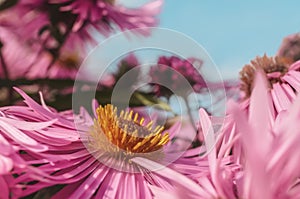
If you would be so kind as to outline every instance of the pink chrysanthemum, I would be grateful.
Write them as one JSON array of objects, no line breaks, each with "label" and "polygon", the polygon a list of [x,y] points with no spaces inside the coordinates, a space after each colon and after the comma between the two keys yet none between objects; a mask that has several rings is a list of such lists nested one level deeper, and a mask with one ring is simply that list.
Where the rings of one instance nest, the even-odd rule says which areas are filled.
[{"label": "pink chrysanthemum", "polygon": [[[31,45],[42,46],[43,50],[47,50],[56,57],[64,50],[72,50],[76,49],[85,53],[87,43],[96,44],[93,35],[96,31],[107,36],[116,29],[126,30],[140,28],[156,26],[157,21],[156,16],[159,12],[162,4],[162,0],[156,0],[145,5],[140,8],[132,9],[126,8],[111,1],[99,0],[77,0],[73,1],[69,0],[32,0],[28,1],[20,1],[13,7],[5,12],[0,19],[0,21],[10,27],[14,31],[19,34],[23,41]],[[148,32],[144,30],[137,30],[144,34]]]},{"label": "pink chrysanthemum", "polygon": [[300,72],[299,70],[300,66],[300,62],[296,62],[292,64],[288,64],[286,61],[279,57],[271,58],[266,56],[258,57],[249,64],[245,66],[240,73],[241,79],[241,89],[244,94],[246,99],[251,95],[254,80],[254,76],[257,71],[260,70],[264,71],[268,81],[268,88],[272,103],[274,104],[276,112],[273,113],[276,114],[283,110],[285,110],[290,106],[291,102],[295,99],[296,95],[300,90]]},{"label": "pink chrysanthemum", "polygon": [[300,33],[296,33],[294,34],[288,35],[288,36],[284,38],[279,49],[277,53],[277,56],[285,58],[288,61],[292,63],[297,61],[300,60]]},{"label": "pink chrysanthemum", "polygon": [[[238,198],[236,179],[239,178],[241,166],[235,162],[231,150],[238,137],[233,129],[222,131],[215,140],[214,125],[221,121],[215,121],[215,124],[211,123],[211,119],[205,111],[202,108],[199,113],[200,117],[201,128],[205,139],[205,145],[190,150],[185,153],[184,158],[188,161],[190,157],[195,157],[196,164],[187,166],[184,168],[174,166],[173,171],[166,168],[165,170],[155,171],[160,174],[169,173],[166,175],[174,184],[174,188],[167,192],[156,186],[150,186],[150,187],[154,194],[155,198],[185,198]],[[135,158],[134,161],[143,166],[149,169],[151,169],[155,163],[139,158]],[[179,173],[188,173],[187,178]]]},{"label": "pink chrysanthemum", "polygon": [[170,89],[173,91],[182,89],[183,80],[180,77],[181,74],[188,82],[195,91],[196,92],[200,92],[206,85],[204,79],[193,65],[192,63],[193,59],[185,60],[175,56],[167,57],[163,56],[158,59],[158,66],[152,67],[150,70],[150,75],[153,81],[156,82],[164,81],[170,84],[171,88],[167,89],[159,85],[155,85],[157,94],[160,95],[164,94],[165,95],[172,91],[168,90]]},{"label": "pink chrysanthemum", "polygon": [[280,198],[298,198],[300,194],[299,180],[300,172],[298,165],[300,158],[300,151],[299,144],[300,134],[298,126],[300,106],[299,95],[285,111],[281,111],[274,119],[272,113],[273,106],[269,99],[267,88],[268,83],[262,74],[257,73],[256,77],[255,86],[250,101],[249,113],[247,114],[236,105],[232,107],[232,113],[236,122],[238,131],[241,138],[240,140],[244,155],[242,184],[240,194],[244,198],[263,198],[267,199]]},{"label": "pink chrysanthemum", "polygon": [[[9,125],[3,121],[3,116],[4,115],[0,116],[0,168],[0,184],[1,190],[0,197],[5,199],[7,198],[8,199],[10,195],[10,183],[12,179],[11,171],[12,173],[12,170],[15,174],[19,172],[23,172],[27,170],[28,170],[27,165],[27,164],[18,154],[18,147],[19,149],[18,143],[14,143],[17,139],[13,138],[13,139],[9,138],[5,135],[4,131],[6,131],[5,126],[7,127]],[[2,115],[3,113],[0,110],[0,112]]]},{"label": "pink chrysanthemum", "polygon": [[[205,135],[206,148],[208,146],[207,157],[207,161],[197,164],[203,168],[190,177],[195,181],[191,181],[178,173],[169,171],[168,177],[177,185],[175,190],[167,192],[157,187],[151,186],[152,191],[157,198],[162,198],[166,196],[173,198],[180,198],[189,194],[189,198],[226,198],[230,199],[243,198],[255,199],[258,198],[270,199],[279,198],[299,198],[300,191],[299,182],[300,170],[298,164],[300,160],[300,148],[299,144],[300,134],[297,126],[299,118],[300,105],[299,96],[287,110],[280,112],[275,119],[271,114],[273,106],[270,102],[268,92],[268,83],[262,74],[257,74],[253,90],[250,98],[249,111],[245,111],[245,109],[236,103],[230,103],[229,107],[230,116],[235,122],[234,128],[230,127],[226,134],[228,139],[224,139],[224,134],[222,133],[216,138],[217,143],[214,145],[214,136],[212,123],[206,113],[200,110],[200,117],[201,125]],[[241,149],[242,160],[238,163],[231,157],[235,151],[231,148],[234,147],[236,142]],[[151,168],[149,161],[140,159],[135,159],[135,161],[148,168]],[[223,148],[218,148],[218,142],[221,138],[222,142]]]},{"label": "pink chrysanthemum", "polygon": [[[95,120],[82,108],[80,115],[75,115],[70,111],[60,113],[44,105],[39,105],[20,90],[18,91],[25,99],[25,103],[29,106],[19,107],[15,106],[1,108],[6,116],[11,118],[10,126],[31,137],[39,144],[33,146],[46,146],[46,150],[37,153],[33,150],[26,150],[24,155],[29,163],[35,165],[35,174],[40,176],[38,181],[32,179],[30,174],[22,174],[10,182],[10,192],[16,197],[22,197],[37,192],[43,188],[60,184],[64,187],[54,194],[53,198],[100,198],[104,197],[121,198],[127,197],[134,198],[152,198],[152,194],[147,185],[154,185],[167,190],[172,188],[172,183],[164,176],[158,175],[132,162],[131,157],[142,157],[160,162],[175,160],[178,155],[173,149],[170,141],[179,128],[178,123],[170,128],[166,134],[160,127],[151,128],[153,122],[147,123],[137,115],[126,111],[117,115],[113,106],[109,105],[95,109]],[[187,165],[195,165],[193,158],[188,160],[179,158],[169,166],[173,168],[181,168],[184,174],[190,173],[183,168]],[[33,125],[28,127],[27,122]]]},{"label": "pink chrysanthemum", "polygon": [[96,26],[101,32],[110,32],[112,27],[111,24],[116,24],[121,30],[132,29],[138,28],[151,27],[155,25],[157,21],[155,17],[159,12],[162,4],[162,0],[156,0],[145,5],[140,8],[134,9],[129,9],[117,4],[114,0],[99,0],[93,1],[77,0],[73,1],[69,0],[50,0],[49,2],[59,5],[62,12],[70,12],[77,16],[76,21],[73,27],[75,31],[81,28],[86,24],[92,24],[94,25],[100,22],[102,23]]},{"label": "pink chrysanthemum", "polygon": [[[36,164],[44,164],[43,159],[46,155],[46,152],[53,149],[53,147],[61,146],[72,141],[76,141],[79,137],[78,134],[72,134],[68,129],[64,132],[58,130],[57,131],[57,126],[62,125],[69,121],[58,116],[53,120],[45,118],[49,118],[41,109],[34,111],[28,107],[22,106],[13,106],[9,107],[0,107],[0,181],[1,189],[0,198],[18,198],[18,191],[22,191],[26,184],[17,182],[24,177],[29,181],[34,182],[42,180],[40,172],[36,167]],[[51,144],[47,144],[51,138],[59,138],[59,141],[51,141]],[[46,135],[46,131],[51,134]],[[69,132],[67,136],[64,133]]]}]

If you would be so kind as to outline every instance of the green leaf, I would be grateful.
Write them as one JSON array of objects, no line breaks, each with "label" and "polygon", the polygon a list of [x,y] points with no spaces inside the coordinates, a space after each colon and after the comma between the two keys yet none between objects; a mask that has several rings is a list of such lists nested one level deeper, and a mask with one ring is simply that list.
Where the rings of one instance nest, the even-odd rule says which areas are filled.
[{"label": "green leaf", "polygon": [[136,92],[134,93],[134,97],[140,101],[143,105],[150,106],[155,105],[159,105],[158,107],[162,109],[162,110],[166,110],[167,111],[172,112],[172,110],[170,106],[165,102],[161,100],[155,96],[144,93],[140,93]]}]

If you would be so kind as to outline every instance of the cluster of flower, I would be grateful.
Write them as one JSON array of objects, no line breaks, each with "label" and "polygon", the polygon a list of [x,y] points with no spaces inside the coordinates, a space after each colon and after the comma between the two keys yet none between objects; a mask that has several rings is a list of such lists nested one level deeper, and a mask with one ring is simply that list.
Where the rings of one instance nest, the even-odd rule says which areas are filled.
[{"label": "cluster of flower", "polygon": [[[180,134],[187,134],[195,129],[183,129],[181,121],[171,122],[163,127],[153,125],[159,116],[149,117],[141,109],[135,108],[119,111],[113,105],[107,104],[102,106],[103,102],[92,101],[92,112],[81,108],[78,114],[71,110],[59,111],[45,103],[44,97],[40,92],[40,104],[23,91],[15,86],[16,92],[23,98],[24,105],[0,106],[0,198],[168,198],[247,198],[251,199],[300,198],[299,170],[300,154],[300,133],[297,125],[300,118],[300,99],[298,95],[300,87],[299,35],[286,37],[276,57],[258,57],[245,66],[240,73],[240,90],[235,90],[240,97],[228,101],[226,116],[222,118],[213,116],[200,107],[196,138],[198,145],[179,146],[176,140]],[[113,0],[21,0],[17,1],[4,1],[0,6],[0,77],[1,81],[25,79],[36,82],[38,78],[55,79],[74,79],[81,61],[85,54],[83,42],[92,40],[89,28],[93,28],[106,35],[116,28],[123,30],[154,25],[161,1],[154,1],[140,8],[128,9],[120,6]],[[148,72],[155,78],[170,78],[171,88],[177,90],[180,86],[180,76],[184,76],[196,93],[201,93],[206,84],[202,77],[193,66],[193,60],[183,60],[177,57],[167,57],[163,56],[158,59],[158,66]],[[99,83],[106,89],[114,86],[120,77],[138,64],[137,58],[132,54],[120,62],[117,72],[109,76],[108,80]],[[169,90],[153,84],[155,96],[170,96]],[[169,68],[175,70],[179,73],[166,74]]]}]

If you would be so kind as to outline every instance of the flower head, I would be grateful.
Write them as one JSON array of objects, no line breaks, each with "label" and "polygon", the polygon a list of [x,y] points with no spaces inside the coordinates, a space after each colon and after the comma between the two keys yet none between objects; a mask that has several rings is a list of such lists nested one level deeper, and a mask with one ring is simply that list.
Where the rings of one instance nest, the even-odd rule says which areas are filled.
[{"label": "flower head", "polygon": [[135,115],[132,110],[130,111],[122,111],[118,117],[117,112],[117,108],[111,105],[107,105],[104,107],[100,107],[96,110],[98,118],[90,132],[88,144],[88,148],[92,151],[98,150],[102,153],[106,152],[109,156],[115,156],[119,155],[125,158],[130,158],[137,154],[139,155],[154,152],[162,148],[170,140],[168,132],[163,134],[162,135],[163,127],[159,126],[153,127],[153,122],[146,123],[144,118],[139,118],[139,116],[136,112]]},{"label": "flower head", "polygon": [[287,61],[291,63],[295,62],[299,60],[300,60],[300,33],[294,33],[296,34],[292,34],[284,38],[280,47],[277,53],[277,56],[282,57]]},{"label": "flower head", "polygon": [[156,0],[139,8],[135,9],[129,9],[117,4],[114,0],[98,0],[94,1],[88,0],[89,1],[79,0],[72,1],[70,0],[53,0],[49,2],[60,6],[60,11],[65,12],[69,12],[76,16],[76,20],[73,27],[74,31],[78,30],[83,27],[87,24],[93,24],[97,28],[105,33],[111,31],[112,27],[110,24],[114,23],[122,30],[139,28],[146,27],[151,27],[157,23],[155,17],[159,12],[162,1]]},{"label": "flower head", "polygon": [[[181,76],[187,80],[190,85],[196,92],[200,92],[206,85],[204,80],[192,63],[192,59],[186,60],[180,58],[175,56],[167,57],[163,56],[158,59],[158,66],[152,67],[150,70],[150,75],[154,82],[158,82],[162,80],[168,84],[170,84],[170,88],[166,88],[155,84],[157,94],[160,95],[168,93],[170,94],[172,93],[169,89],[173,90],[178,90],[182,89],[183,80]],[[200,65],[203,63],[201,61]]]},{"label": "flower head", "polygon": [[262,70],[267,79],[268,83],[268,88],[269,94],[273,103],[275,107],[276,113],[278,113],[283,110],[285,110],[290,106],[291,102],[295,99],[296,95],[300,88],[299,86],[300,74],[299,70],[300,62],[296,62],[292,64],[288,64],[285,60],[280,57],[271,58],[265,55],[262,57],[258,57],[249,64],[245,66],[240,73],[241,81],[241,89],[246,99],[250,98],[253,87],[254,77],[257,71]]},{"label": "flower head", "polygon": [[300,134],[298,130],[297,123],[299,119],[299,96],[286,111],[282,111],[274,118],[271,113],[272,106],[268,97],[267,84],[262,74],[257,73],[253,93],[250,100],[250,109],[248,115],[236,105],[232,109],[232,113],[236,122],[238,133],[241,137],[238,141],[242,146],[244,158],[243,165],[242,187],[239,194],[246,198],[297,198],[300,192],[298,180],[300,172],[296,162],[298,162],[300,157],[299,153],[300,149],[297,140],[299,140]]},{"label": "flower head", "polygon": [[13,79],[23,78],[32,79],[44,78],[55,79],[75,79],[79,66],[81,63],[82,57],[80,56],[78,51],[65,51],[51,66],[52,59],[49,54],[44,52],[38,53],[34,50],[25,44],[18,38],[16,34],[11,33],[7,28],[0,27],[0,39],[3,45],[3,46],[0,50],[1,50],[3,62],[0,62],[0,77],[5,79],[5,75],[4,73],[2,64],[5,63],[6,65],[8,76],[6,78]]},{"label": "flower head", "polygon": [[[297,126],[299,118],[300,104],[299,95],[288,109],[279,113],[275,119],[271,113],[273,108],[270,102],[267,88],[269,83],[263,73],[258,72],[255,76],[254,85],[249,104],[249,110],[247,111],[234,102],[229,103],[229,115],[234,121],[233,126],[224,125],[225,130],[215,136],[211,120],[203,110],[200,110],[200,123],[205,136],[206,154],[198,156],[198,168],[188,167],[187,169],[193,169],[194,172],[189,179],[174,171],[164,171],[170,173],[167,176],[175,185],[174,189],[168,192],[155,186],[151,187],[154,195],[158,198],[165,196],[176,198],[181,198],[187,195],[191,198],[247,198],[251,199],[262,198],[270,199],[279,198],[298,198],[300,193],[299,184],[299,178],[300,172],[298,164],[300,157],[300,151],[299,144],[300,134]],[[151,168],[151,164],[144,160],[136,159],[134,160],[145,167]],[[235,161],[234,155],[240,155],[240,161]],[[194,153],[199,155],[199,150]]]},{"label": "flower head", "polygon": [[[116,29],[125,30],[155,26],[157,22],[156,16],[159,12],[162,2],[161,0],[156,0],[139,8],[131,9],[116,4],[112,1],[100,0],[77,0],[73,1],[69,0],[32,0],[30,1],[19,1],[16,5],[4,12],[0,20],[20,36],[25,43],[34,46],[38,49],[48,51],[53,57],[57,58],[62,51],[75,49],[85,54],[86,50],[86,43],[97,44],[91,32],[95,30],[103,35],[107,36]],[[137,30],[142,33],[149,33],[144,30]]]},{"label": "flower head", "polygon": [[124,78],[124,75],[126,75],[126,81],[122,81],[122,88],[126,88],[127,89],[133,86],[138,80],[140,72],[140,69],[135,67],[139,66],[139,62],[136,56],[132,53],[131,53],[125,57],[119,62],[117,66],[117,70],[114,72],[105,74],[101,79],[100,82],[101,85],[110,88],[115,86],[122,77]]},{"label": "flower head", "polygon": [[[111,104],[95,109],[95,120],[82,108],[79,115],[75,115],[72,111],[58,112],[44,104],[40,105],[34,101],[19,89],[18,91],[25,99],[26,106],[1,108],[10,119],[10,125],[14,126],[17,131],[33,138],[35,142],[29,147],[21,147],[25,150],[24,156],[33,169],[32,173],[24,173],[11,181],[9,190],[16,197],[23,197],[35,193],[44,188],[60,184],[62,188],[54,193],[53,198],[65,197],[63,198],[99,198],[109,196],[115,198],[133,197],[140,198],[153,198],[148,185],[155,185],[161,188],[171,189],[172,183],[164,176],[158,175],[130,160],[134,157],[141,157],[160,162],[167,161],[173,168],[184,166],[187,162],[179,157],[177,152],[172,152],[172,143],[168,141],[173,138],[179,126],[177,123],[165,132],[162,127],[152,127],[152,122],[148,122],[131,111],[125,111],[118,114],[116,109]],[[194,165],[192,158],[188,164]],[[8,128],[6,133],[13,133]],[[33,173],[36,178],[32,178]],[[115,163],[115,165],[108,164]]]}]

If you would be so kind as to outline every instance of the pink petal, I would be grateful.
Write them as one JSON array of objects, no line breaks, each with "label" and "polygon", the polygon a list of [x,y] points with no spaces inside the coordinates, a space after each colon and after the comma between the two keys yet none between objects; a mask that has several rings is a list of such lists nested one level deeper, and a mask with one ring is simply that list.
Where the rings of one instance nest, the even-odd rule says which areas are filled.
[{"label": "pink petal", "polygon": [[11,171],[13,167],[13,163],[12,159],[11,159],[0,154],[0,175],[7,174]]},{"label": "pink petal", "polygon": [[48,148],[47,146],[36,142],[36,141],[32,139],[28,136],[16,128],[0,120],[0,130],[1,128],[4,134],[5,134],[18,143],[23,146],[33,151],[38,152],[46,151]]},{"label": "pink petal", "polygon": [[135,157],[137,158],[133,158],[132,161],[156,173],[164,177],[172,180],[179,185],[185,188],[192,193],[197,195],[201,195],[201,192],[206,192],[194,182],[188,178],[180,174],[175,171],[157,163],[150,160],[139,157]]}]

